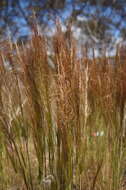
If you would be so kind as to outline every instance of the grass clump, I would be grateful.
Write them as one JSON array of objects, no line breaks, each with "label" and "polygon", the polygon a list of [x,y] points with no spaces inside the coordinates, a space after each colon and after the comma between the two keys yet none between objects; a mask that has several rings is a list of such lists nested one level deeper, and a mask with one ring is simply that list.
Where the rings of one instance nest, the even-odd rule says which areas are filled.
[{"label": "grass clump", "polygon": [[[56,32],[51,41],[52,56],[48,56],[48,40],[43,36],[39,34],[36,28],[33,28],[33,33],[27,45],[21,46],[8,42],[8,50],[1,52],[0,63],[0,189],[15,189],[38,190],[42,189],[63,190],[98,190],[102,189],[107,190],[118,190],[122,188],[124,183],[125,157],[125,107],[126,89],[125,82],[126,78],[125,73],[125,62],[120,61],[119,49],[116,56],[112,58],[105,57],[94,58],[88,58],[87,52],[88,48],[83,49],[82,59],[78,57],[78,51],[75,39],[73,37],[69,28],[67,39],[59,25]],[[111,58],[114,63],[109,63]],[[50,61],[53,66],[50,66]]]}]

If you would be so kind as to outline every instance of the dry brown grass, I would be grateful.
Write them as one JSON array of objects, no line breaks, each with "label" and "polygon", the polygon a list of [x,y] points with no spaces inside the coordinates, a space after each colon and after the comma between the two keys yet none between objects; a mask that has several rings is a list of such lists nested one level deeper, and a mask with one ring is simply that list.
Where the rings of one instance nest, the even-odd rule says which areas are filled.
[{"label": "dry brown grass", "polygon": [[[122,178],[125,167],[125,110],[126,88],[125,82],[126,78],[125,69],[125,59],[123,64],[118,52],[113,59],[113,64],[110,64],[110,58],[105,57],[89,59],[86,53],[88,51],[83,49],[83,58],[79,59],[77,53],[77,47],[76,42],[72,37],[70,29],[69,28],[67,39],[58,24],[56,33],[52,38],[53,55],[51,58],[47,54],[48,45],[47,40],[44,36],[39,35],[35,26],[28,47],[9,44],[5,53],[1,51],[0,66],[0,139],[0,189],[6,190],[13,189],[16,183],[19,189],[36,190],[44,189],[61,190],[72,190],[75,188],[81,190],[118,190],[121,188]],[[91,134],[98,131],[104,131],[104,136],[95,137]],[[51,69],[48,63],[50,59],[52,59],[55,69]],[[10,70],[5,65],[5,60],[9,60]],[[45,180],[51,178],[51,183]]]}]

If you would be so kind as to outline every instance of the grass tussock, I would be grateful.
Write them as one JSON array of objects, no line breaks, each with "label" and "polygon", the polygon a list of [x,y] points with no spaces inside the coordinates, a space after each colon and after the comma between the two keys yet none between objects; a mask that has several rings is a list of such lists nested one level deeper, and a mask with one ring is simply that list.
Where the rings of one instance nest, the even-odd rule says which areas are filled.
[{"label": "grass tussock", "polygon": [[[56,190],[118,190],[125,189],[125,172],[126,162],[125,164],[126,148],[125,142],[126,130],[125,126],[126,118],[126,107],[125,103],[126,97],[126,76],[125,71],[126,67],[125,60],[120,59],[119,48],[115,57],[111,58],[105,56],[94,58],[88,58],[87,52],[91,48],[82,48],[83,56],[79,59],[76,41],[72,37],[70,27],[66,36],[62,31],[59,25],[57,25],[57,30],[51,41],[51,47],[49,47],[47,38],[39,34],[35,26],[33,32],[28,44],[19,46],[8,41],[5,45],[0,54],[0,189],[7,190],[19,189],[34,190],[45,190],[47,189]],[[48,55],[49,48],[51,48],[52,55]]]}]

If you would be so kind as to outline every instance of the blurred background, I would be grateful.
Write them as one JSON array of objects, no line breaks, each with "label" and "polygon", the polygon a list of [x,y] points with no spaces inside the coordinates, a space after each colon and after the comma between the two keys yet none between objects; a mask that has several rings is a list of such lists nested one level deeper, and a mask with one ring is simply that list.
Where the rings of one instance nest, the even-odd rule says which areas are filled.
[{"label": "blurred background", "polygon": [[9,35],[12,40],[26,41],[31,31],[32,26],[36,18],[42,32],[48,36],[53,35],[55,29],[55,25],[56,19],[60,20],[62,24],[63,30],[66,31],[68,23],[71,23],[74,37],[77,39],[79,44],[81,45],[86,43],[87,44],[95,46],[101,51],[105,49],[110,50],[118,44],[122,42],[124,43],[126,38],[126,0],[64,0],[0,0],[0,32],[1,40],[6,39]]}]

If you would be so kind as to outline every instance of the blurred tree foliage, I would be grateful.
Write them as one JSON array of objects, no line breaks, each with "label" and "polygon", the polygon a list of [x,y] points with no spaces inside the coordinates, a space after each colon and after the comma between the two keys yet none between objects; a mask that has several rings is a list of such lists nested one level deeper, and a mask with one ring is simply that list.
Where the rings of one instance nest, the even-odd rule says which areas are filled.
[{"label": "blurred tree foliage", "polygon": [[47,26],[50,22],[54,21],[57,17],[61,18],[65,23],[71,22],[76,27],[80,28],[82,40],[84,35],[88,36],[92,42],[97,44],[102,41],[108,44],[115,42],[115,38],[120,37],[126,40],[126,0],[0,0],[0,35],[6,35],[8,28],[14,35],[18,33],[23,34],[23,29],[30,28],[32,25],[34,20],[32,16],[34,12],[38,21],[43,27]]}]

